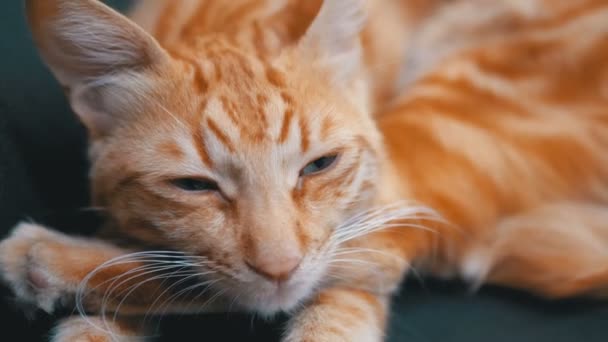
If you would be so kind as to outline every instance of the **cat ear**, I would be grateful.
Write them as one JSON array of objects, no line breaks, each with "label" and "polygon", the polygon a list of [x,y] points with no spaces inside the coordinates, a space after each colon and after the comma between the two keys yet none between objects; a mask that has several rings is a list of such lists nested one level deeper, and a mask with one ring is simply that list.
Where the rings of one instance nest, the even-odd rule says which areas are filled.
[{"label": "cat ear", "polygon": [[35,42],[44,61],[58,80],[68,91],[72,107],[94,137],[104,136],[126,113],[128,108],[144,90],[146,83],[145,71],[153,68],[167,59],[167,54],[152,37],[127,18],[96,0],[25,0],[29,25]]},{"label": "cat ear", "polygon": [[364,26],[366,17],[366,0],[324,0],[319,12],[300,42],[299,47],[306,53],[312,53],[315,62],[320,64],[323,68],[331,72],[336,82],[347,82],[354,77],[361,66],[362,60],[362,55],[360,39],[360,34]]}]

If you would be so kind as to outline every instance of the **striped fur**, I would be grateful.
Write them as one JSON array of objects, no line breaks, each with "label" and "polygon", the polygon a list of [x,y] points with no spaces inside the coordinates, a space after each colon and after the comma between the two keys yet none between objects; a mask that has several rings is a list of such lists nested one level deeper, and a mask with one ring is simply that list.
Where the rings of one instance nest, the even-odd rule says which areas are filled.
[{"label": "striped fur", "polygon": [[[166,252],[142,252],[127,266],[115,263],[133,252],[91,240],[78,240],[25,224],[0,245],[0,263],[6,280],[21,297],[47,309],[82,286],[131,294],[118,304],[114,298],[85,298],[88,312],[155,313],[158,298],[174,303],[165,309],[180,312],[203,311],[217,296],[206,297],[207,285],[193,310],[173,295],[164,278],[153,277],[143,286],[133,285],[133,277],[107,288],[103,279],[118,279],[142,266],[141,256],[155,256],[157,263],[187,257],[179,262],[204,270],[210,291],[236,308],[270,315],[282,310],[293,313],[284,341],[382,341],[390,297],[412,264],[438,276],[461,276],[475,284],[492,283],[525,289],[550,298],[578,295],[605,297],[608,293],[608,230],[605,225],[608,199],[608,126],[608,2],[601,0],[424,1],[354,0],[188,0],[140,1],[129,20],[93,0],[28,0],[30,24],[44,60],[69,92],[73,107],[91,132],[92,181],[95,202],[110,214],[105,235],[161,249]],[[218,191],[188,192],[176,186],[176,178],[212,179]],[[136,335],[130,325],[113,322],[97,340]],[[324,156],[338,157],[324,172],[303,176],[307,164]],[[79,318],[62,324],[56,340],[72,334],[87,335]],[[69,262],[84,246],[91,251],[91,262]],[[48,254],[62,250],[73,251],[63,259]],[[36,290],[25,286],[28,280],[37,284]]]}]

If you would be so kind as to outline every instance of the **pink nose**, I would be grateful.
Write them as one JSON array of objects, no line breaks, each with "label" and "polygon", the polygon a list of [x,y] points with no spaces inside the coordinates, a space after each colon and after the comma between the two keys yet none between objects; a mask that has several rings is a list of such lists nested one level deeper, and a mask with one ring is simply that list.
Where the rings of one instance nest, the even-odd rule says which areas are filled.
[{"label": "pink nose", "polygon": [[302,255],[298,252],[293,252],[282,256],[278,256],[270,254],[266,254],[255,258],[251,260],[245,262],[253,271],[266,278],[273,281],[284,281],[289,278],[299,265],[302,259]]}]

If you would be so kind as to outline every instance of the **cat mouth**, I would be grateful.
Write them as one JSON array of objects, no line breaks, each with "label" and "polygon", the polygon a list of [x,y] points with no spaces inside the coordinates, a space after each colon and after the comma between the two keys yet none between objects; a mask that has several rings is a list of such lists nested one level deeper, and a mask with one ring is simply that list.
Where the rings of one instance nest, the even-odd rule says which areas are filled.
[{"label": "cat mouth", "polygon": [[302,289],[298,286],[292,286],[285,284],[276,285],[275,290],[265,296],[267,298],[260,298],[261,300],[256,306],[255,310],[263,314],[275,314],[281,312],[286,312],[292,310],[302,301]]},{"label": "cat mouth", "polygon": [[289,312],[299,305],[302,301],[306,299],[312,291],[313,287],[310,283],[302,281],[288,280],[279,282],[269,282],[269,281],[254,283],[242,284],[233,288],[232,297],[239,298],[235,301],[248,311],[252,311],[264,315],[274,315],[283,312]]},{"label": "cat mouth", "polygon": [[315,263],[313,268],[311,264],[307,264],[294,272],[290,278],[283,281],[270,281],[266,280],[250,284],[246,287],[250,295],[248,299],[250,300],[248,307],[262,315],[273,315],[282,312],[291,312],[312,297],[323,285],[327,267],[324,263]]},{"label": "cat mouth", "polygon": [[213,291],[221,293],[220,297],[225,301],[229,302],[231,309],[238,307],[242,310],[270,316],[283,312],[288,312],[292,311],[311,296],[322,281],[326,268],[323,263],[315,263],[314,268],[309,264],[304,264],[296,269],[290,276],[283,279],[270,279],[258,275],[248,274],[219,267],[213,269],[214,276],[204,279],[213,283]]}]

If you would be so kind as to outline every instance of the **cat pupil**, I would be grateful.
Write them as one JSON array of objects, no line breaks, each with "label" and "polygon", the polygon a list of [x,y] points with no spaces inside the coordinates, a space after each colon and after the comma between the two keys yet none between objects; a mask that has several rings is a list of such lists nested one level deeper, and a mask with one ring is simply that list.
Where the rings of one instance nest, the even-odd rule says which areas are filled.
[{"label": "cat pupil", "polygon": [[325,156],[315,160],[307,165],[302,171],[301,174],[303,176],[312,174],[317,173],[326,169],[332,165],[337,158],[337,154],[332,156]]}]

